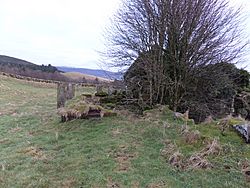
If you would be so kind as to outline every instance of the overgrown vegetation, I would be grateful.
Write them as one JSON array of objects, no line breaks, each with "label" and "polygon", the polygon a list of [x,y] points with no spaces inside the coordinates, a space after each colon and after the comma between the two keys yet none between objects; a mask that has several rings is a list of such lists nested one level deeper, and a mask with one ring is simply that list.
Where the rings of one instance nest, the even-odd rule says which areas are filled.
[{"label": "overgrown vegetation", "polygon": [[249,72],[242,70],[238,70],[234,65],[242,56],[244,50],[246,45],[242,31],[242,27],[241,10],[232,8],[228,1],[216,0],[201,0],[197,1],[189,0],[177,0],[173,1],[169,0],[124,0],[122,6],[114,16],[111,28],[107,34],[108,44],[107,56],[113,60],[112,66],[124,68],[128,68],[124,78],[129,91],[130,91],[130,97],[138,99],[138,104],[143,108],[150,108],[157,104],[168,104],[173,111],[183,111],[190,110],[190,116],[197,122],[203,121],[207,116],[211,115],[216,118],[229,114],[236,92],[247,86],[249,81]]},{"label": "overgrown vegetation", "polygon": [[[190,109],[190,115],[196,122],[200,122],[204,121],[206,117],[211,116],[215,118],[222,118],[227,115],[232,114],[236,116],[240,115],[245,118],[248,116],[248,112],[244,114],[239,112],[239,104],[243,101],[235,100],[236,96],[241,94],[249,85],[250,74],[245,70],[236,68],[236,66],[232,64],[226,63],[217,63],[219,64],[205,66],[202,70],[198,75],[194,76],[187,86],[186,93],[183,97],[180,104],[178,106],[177,110],[182,112],[186,110],[186,109]],[[246,103],[250,103],[250,101],[246,100],[245,99]]]},{"label": "overgrown vegetation", "polygon": [[[134,187],[221,187],[249,187],[245,173],[248,168],[250,156],[250,147],[230,128],[226,129],[224,136],[216,122],[212,121],[208,124],[194,125],[191,120],[187,122],[190,133],[183,133],[181,129],[184,122],[180,119],[174,119],[173,112],[164,106],[154,110],[146,111],[142,117],[138,117],[126,111],[119,111],[118,117],[109,117],[101,119],[75,120],[70,122],[62,123],[56,113],[56,89],[53,84],[35,83],[0,76],[0,187]],[[184,165],[188,159],[193,162],[186,169],[178,168],[170,162],[170,157],[176,156],[178,151]],[[163,155],[166,144],[172,144],[174,150],[168,155]],[[197,156],[201,158],[201,154],[203,157],[200,163],[210,168],[197,168]],[[93,92],[93,88],[83,88],[81,91],[77,90],[77,95],[83,92],[88,93]],[[199,130],[199,135],[190,141],[190,136]],[[212,142],[216,149],[218,145],[220,150],[214,149],[210,150]]]}]

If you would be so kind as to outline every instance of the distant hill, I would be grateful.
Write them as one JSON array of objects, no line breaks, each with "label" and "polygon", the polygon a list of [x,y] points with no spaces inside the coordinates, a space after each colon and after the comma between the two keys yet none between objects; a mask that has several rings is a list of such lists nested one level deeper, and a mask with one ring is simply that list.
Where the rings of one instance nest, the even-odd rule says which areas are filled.
[{"label": "distant hill", "polygon": [[49,64],[50,65],[39,65],[20,59],[13,57],[2,55],[0,55],[0,71],[3,72],[24,76],[36,78],[49,80],[68,81],[68,78],[61,74],[59,70],[55,67]]},{"label": "distant hill", "polygon": [[63,72],[65,73],[60,73],[63,75],[77,82],[90,82],[88,83],[95,82],[96,80],[96,79],[101,82],[110,82],[111,80],[106,78],[100,77],[95,76],[81,73],[77,72]]},{"label": "distant hill", "polygon": [[121,73],[108,71],[103,70],[82,68],[65,67],[57,67],[58,70],[65,72],[76,72],[88,75],[90,75],[98,77],[105,78],[110,80],[110,79],[114,80],[115,79],[120,79],[122,78],[122,74]]},{"label": "distant hill", "polygon": [[7,66],[11,68],[18,68],[23,70],[24,69],[39,70],[43,72],[51,72],[53,73],[59,70],[56,67],[52,66],[49,64],[48,66],[42,65],[38,65],[24,60],[13,57],[2,55],[0,55],[0,66],[3,67],[7,67]]},{"label": "distant hill", "polygon": [[32,63],[24,60],[8,56],[2,55],[0,55],[0,64],[9,64],[22,65],[29,66],[33,66],[36,65]]},{"label": "distant hill", "polygon": [[[83,68],[77,68],[58,66],[60,67],[55,67],[49,64],[50,65],[38,65],[34,63],[32,63],[28,61],[17,58],[4,55],[0,55],[0,72],[4,72],[12,74],[16,74],[18,75],[32,77],[42,79],[54,80],[65,81],[76,81],[75,77],[78,77],[78,82],[80,77],[85,77],[87,81],[91,81],[96,77],[101,81],[113,80],[122,78],[122,74],[115,72],[108,71],[102,70],[98,70]],[[69,74],[63,74],[63,72],[67,73],[71,73]],[[75,74],[77,73],[82,73],[80,74]]]}]

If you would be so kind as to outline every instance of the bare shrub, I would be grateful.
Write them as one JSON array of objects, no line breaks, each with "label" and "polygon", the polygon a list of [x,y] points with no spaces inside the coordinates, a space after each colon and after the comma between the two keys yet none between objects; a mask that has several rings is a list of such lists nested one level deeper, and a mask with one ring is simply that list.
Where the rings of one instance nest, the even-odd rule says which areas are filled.
[{"label": "bare shrub", "polygon": [[207,146],[198,154],[203,157],[213,155],[220,155],[220,153],[222,150],[222,148],[218,140],[217,139],[213,139],[213,140],[208,142]]},{"label": "bare shrub", "polygon": [[219,110],[215,107],[221,108],[229,100],[231,102],[231,96],[227,97],[218,95],[232,82],[228,79],[228,74],[224,70],[227,65],[232,65],[239,60],[242,55],[246,45],[242,33],[240,9],[234,10],[230,5],[228,0],[201,0],[197,1],[189,0],[156,0],[124,0],[121,8],[117,11],[112,24],[106,34],[107,40],[107,50],[105,54],[110,60],[110,66],[119,67],[122,69],[128,69],[124,77],[128,90],[132,93],[130,97],[138,99],[141,106],[151,107],[157,104],[168,104],[175,113],[184,101],[188,104],[184,107],[193,107],[192,112],[198,112],[202,107],[203,112],[196,117],[196,121],[202,121],[213,110]]}]

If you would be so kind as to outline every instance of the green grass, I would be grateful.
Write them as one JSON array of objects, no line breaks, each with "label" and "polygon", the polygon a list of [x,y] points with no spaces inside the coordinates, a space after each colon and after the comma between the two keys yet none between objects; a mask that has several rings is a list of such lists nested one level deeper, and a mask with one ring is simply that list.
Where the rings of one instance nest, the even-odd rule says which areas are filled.
[{"label": "green grass", "polygon": [[[172,119],[171,112],[166,110],[165,113],[156,118],[152,114],[152,120],[134,117],[130,115],[121,115],[109,118],[86,120],[76,120],[65,123],[60,123],[60,119],[56,113],[56,88],[52,85],[30,83],[0,76],[0,122],[0,187],[106,187],[111,184],[111,180],[123,187],[143,187],[160,185],[167,187],[249,187],[240,170],[238,162],[245,159],[250,159],[250,148],[234,131],[229,131],[223,137],[216,125],[189,125],[193,129],[198,129],[202,134],[204,138],[218,138],[223,147],[228,148],[229,152],[224,152],[220,155],[208,158],[215,168],[208,170],[180,170],[173,167],[160,155],[160,151],[164,146],[164,140],[169,139],[176,143],[181,153],[187,157],[200,150],[205,146],[201,141],[193,145],[186,145],[179,132],[182,122],[177,122]],[[118,154],[132,157],[127,160],[119,161]],[[170,125],[163,134],[163,121],[168,121]],[[81,89],[81,92],[90,93],[91,89]],[[229,172],[224,169],[224,165],[230,166]],[[120,170],[120,166],[125,166],[127,170]],[[36,148],[35,152],[29,152],[31,148]]]}]

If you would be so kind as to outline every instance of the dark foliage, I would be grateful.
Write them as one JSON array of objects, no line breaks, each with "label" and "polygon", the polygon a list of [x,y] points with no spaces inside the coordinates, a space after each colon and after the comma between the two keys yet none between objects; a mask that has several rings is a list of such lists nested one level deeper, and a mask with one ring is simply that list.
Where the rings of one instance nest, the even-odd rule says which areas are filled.
[{"label": "dark foliage", "polygon": [[22,76],[37,78],[42,79],[50,80],[65,81],[69,81],[69,79],[61,74],[60,73],[57,69],[57,68],[49,64],[48,66],[44,65],[38,65],[19,59],[11,57],[5,56],[0,56],[0,71],[12,74],[16,74]]},{"label": "dark foliage", "polygon": [[183,98],[179,106],[178,105],[178,110],[184,112],[187,108],[190,109],[190,117],[194,119],[196,122],[200,122],[210,115],[216,118],[221,118],[234,112],[233,107],[237,110],[237,106],[232,106],[234,102],[236,95],[240,92],[244,90],[244,88],[249,86],[249,78],[250,74],[246,71],[241,69],[238,69],[234,64],[224,63],[214,64],[208,65],[193,72],[194,76],[192,80],[188,84],[188,86],[186,90],[186,94]]},{"label": "dark foliage", "polygon": [[234,65],[241,57],[245,48],[246,44],[243,40],[242,33],[240,8],[237,10],[232,8],[227,0],[201,0],[197,1],[191,0],[124,0],[124,4],[115,16],[113,24],[107,35],[109,44],[107,54],[114,62],[113,66],[120,67],[125,67],[130,66],[124,78],[128,88],[128,92],[132,98],[136,98],[141,107],[152,107],[157,104],[168,104],[173,111],[184,111],[189,108],[191,116],[197,121],[201,121],[208,115],[212,115],[218,117],[225,115],[231,112],[232,103],[237,92],[241,90],[249,84],[248,74],[243,70],[238,70]]}]

